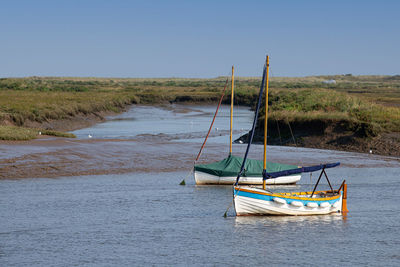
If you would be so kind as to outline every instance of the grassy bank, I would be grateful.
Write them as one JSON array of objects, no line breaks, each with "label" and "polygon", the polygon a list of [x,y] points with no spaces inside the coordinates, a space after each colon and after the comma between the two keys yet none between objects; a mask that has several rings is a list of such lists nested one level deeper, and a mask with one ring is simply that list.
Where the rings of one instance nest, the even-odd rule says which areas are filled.
[{"label": "grassy bank", "polygon": [[[98,115],[107,111],[120,112],[129,104],[152,104],[182,102],[199,103],[217,102],[226,81],[226,77],[211,79],[144,79],[37,77],[27,78],[6,78],[0,79],[0,125],[11,125],[23,127],[33,123],[51,125],[50,121],[66,120],[80,116]],[[270,85],[270,112],[272,121],[288,121],[299,125],[326,121],[342,122],[346,130],[358,132],[365,132],[364,136],[375,136],[382,132],[400,132],[400,117],[399,113],[400,93],[400,76],[365,76],[338,75],[334,76],[319,76],[295,78],[288,78],[272,77]],[[253,106],[257,96],[260,78],[246,78],[238,77],[235,84],[235,104]],[[0,139],[25,139],[24,135],[10,133],[5,135],[0,132]],[[229,103],[229,92],[223,102]]]},{"label": "grassy bank", "polygon": [[[268,145],[287,145],[340,150],[369,153],[371,151],[376,154],[400,156],[400,108],[392,106],[386,106],[374,103],[367,99],[363,99],[349,94],[327,89],[313,89],[279,90],[275,89],[270,92],[269,96]],[[264,130],[265,108],[262,108],[256,128],[254,141],[262,144],[264,136]],[[247,143],[248,135],[243,135],[240,140]]]},{"label": "grassy bank", "polygon": [[319,120],[336,121],[347,121],[350,130],[356,130],[353,128],[362,125],[367,125],[366,131],[362,136],[376,136],[379,132],[386,131],[400,131],[400,109],[395,107],[390,107],[379,105],[367,100],[363,100],[359,98],[345,93],[324,89],[301,89],[294,91],[275,90],[271,92],[269,99],[269,105],[271,109],[271,119],[276,120],[285,120],[293,122],[303,122]]},{"label": "grassy bank", "polygon": [[44,121],[65,119],[81,114],[88,114],[105,111],[112,111],[116,112],[121,111],[127,104],[136,103],[135,97],[130,95],[125,92],[84,92],[80,93],[74,92],[48,92],[36,91],[0,90],[0,121],[8,121],[17,126],[24,126],[27,121],[44,122]]}]

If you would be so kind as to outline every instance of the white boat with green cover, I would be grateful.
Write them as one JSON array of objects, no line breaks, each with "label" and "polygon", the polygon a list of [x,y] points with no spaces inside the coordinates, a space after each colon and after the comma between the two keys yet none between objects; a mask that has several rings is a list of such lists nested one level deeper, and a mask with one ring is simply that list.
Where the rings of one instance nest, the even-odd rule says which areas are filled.
[{"label": "white boat with green cover", "polygon": [[[222,184],[232,185],[236,182],[236,178],[244,159],[241,157],[231,155],[221,161],[208,164],[201,164],[195,165],[195,171],[194,173],[196,184],[200,185],[211,184],[217,184],[224,185]],[[261,160],[247,159],[244,172],[239,181],[240,184],[249,184],[258,185],[263,184],[262,171],[263,173],[263,163]],[[271,185],[290,184],[296,184],[301,178],[301,174],[289,175],[267,180],[267,184]],[[297,168],[298,166],[286,164],[267,162],[267,172],[277,172]]]},{"label": "white boat with green cover", "polygon": [[[234,76],[234,69],[232,65],[231,105],[230,108],[230,121],[229,156],[221,161],[207,164],[197,164],[198,161],[211,130],[224,96],[228,83],[228,78],[227,80],[221,97],[209,129],[201,148],[194,162],[194,177],[197,185],[204,185],[208,184],[221,185],[233,185],[236,181],[237,175],[241,169],[243,158],[232,155],[232,140],[233,118]],[[263,184],[263,161],[251,159],[247,159],[243,173],[239,183],[249,185],[256,185]],[[271,185],[296,184],[301,178],[301,174],[296,174],[269,179],[267,184]],[[297,166],[270,162],[266,162],[266,170],[270,172],[274,172],[297,168]]]}]

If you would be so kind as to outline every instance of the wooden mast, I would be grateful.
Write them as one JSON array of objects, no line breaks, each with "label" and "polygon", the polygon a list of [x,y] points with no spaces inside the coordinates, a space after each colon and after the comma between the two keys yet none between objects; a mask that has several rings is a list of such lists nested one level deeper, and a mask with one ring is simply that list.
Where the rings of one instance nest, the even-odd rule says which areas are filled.
[{"label": "wooden mast", "polygon": [[230,146],[229,155],[233,154],[232,153],[232,138],[233,120],[233,111],[234,93],[234,66],[232,66],[232,76],[231,93],[231,99],[230,116]]},{"label": "wooden mast", "polygon": [[[268,112],[268,98],[269,78],[269,57],[267,54],[266,78],[266,82],[265,99],[265,111],[264,130],[264,148],[263,167],[263,174],[266,170],[266,158],[267,138],[267,132]],[[266,181],[267,180],[263,179],[263,188],[265,191],[266,187]]]}]

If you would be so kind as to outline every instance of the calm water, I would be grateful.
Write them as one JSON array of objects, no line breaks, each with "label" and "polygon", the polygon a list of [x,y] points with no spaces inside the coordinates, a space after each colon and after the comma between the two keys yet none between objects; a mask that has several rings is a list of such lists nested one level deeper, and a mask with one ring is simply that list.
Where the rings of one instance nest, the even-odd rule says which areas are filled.
[{"label": "calm water", "polygon": [[[400,264],[399,240],[400,219],[398,201],[400,195],[399,172],[396,168],[373,169],[339,168],[328,173],[333,177],[345,175],[349,182],[348,216],[346,220],[339,216],[285,217],[233,217],[233,209],[228,213],[231,217],[225,218],[221,217],[232,199],[231,187],[195,186],[191,180],[187,186],[178,185],[185,173],[169,173],[160,175],[152,173],[123,175],[75,177],[71,178],[11,180],[1,182],[0,197],[0,212],[2,216],[0,223],[0,266],[38,265],[59,266],[183,265],[191,264],[206,265],[240,265],[291,264],[322,265],[329,261],[334,265],[376,265],[395,266]],[[303,177],[301,184],[292,189],[310,189],[309,177]],[[340,180],[332,178],[333,183],[338,187]]]},{"label": "calm water", "polygon": [[[202,142],[204,138],[205,134],[208,130],[216,108],[215,106],[203,106],[173,105],[163,108],[137,105],[139,106],[134,106],[125,113],[115,116],[109,117],[108,121],[96,125],[92,127],[78,130],[72,132],[79,138],[83,139],[87,139],[90,134],[94,138],[110,139],[117,138],[131,139],[141,135],[156,135],[160,134],[177,137],[182,141],[192,140]],[[213,126],[213,135],[209,142],[229,142],[229,138],[225,138],[229,133],[230,121],[230,106],[222,105],[220,108]],[[245,107],[235,107],[234,112],[234,127],[235,133],[234,137],[237,138],[247,132],[251,127],[254,112]]]},{"label": "calm water", "polygon": [[[188,172],[152,173],[135,173],[120,175],[89,176],[11,180],[0,180],[0,266],[84,266],[163,265],[175,266],[198,265],[332,265],[369,265],[400,266],[400,242],[398,232],[400,228],[400,209],[398,202],[400,195],[400,165],[392,158],[341,152],[306,149],[271,147],[271,151],[282,158],[287,157],[298,158],[307,162],[342,161],[344,166],[327,170],[334,186],[338,187],[344,177],[348,183],[348,207],[350,211],[346,218],[337,215],[300,217],[235,217],[232,207],[228,213],[228,218],[222,218],[232,199],[232,188],[228,186],[195,186],[192,178],[186,180],[187,186],[178,186],[179,182],[186,176]],[[312,186],[309,175],[304,175],[299,185],[287,187],[274,187],[273,190],[309,190]],[[101,135],[102,125],[86,130],[94,133],[94,128],[98,129],[97,134]],[[182,112],[182,120],[188,121],[191,115]],[[183,127],[176,130],[170,130],[170,134],[186,131]],[[149,130],[150,134],[156,134],[158,130]],[[320,189],[328,188],[324,181]],[[118,131],[125,131],[123,127],[117,127]],[[136,129],[135,120],[130,120]],[[315,182],[317,174],[311,180]]]}]

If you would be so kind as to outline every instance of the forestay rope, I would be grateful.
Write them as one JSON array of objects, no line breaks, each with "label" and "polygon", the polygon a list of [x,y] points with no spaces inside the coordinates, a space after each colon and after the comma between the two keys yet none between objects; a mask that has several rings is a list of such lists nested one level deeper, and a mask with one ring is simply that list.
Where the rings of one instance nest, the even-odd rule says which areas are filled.
[{"label": "forestay rope", "polygon": [[195,163],[197,162],[205,145],[211,131],[216,117],[218,113],[218,111],[221,105],[228,83],[229,78],[227,78],[222,94],[220,98],[219,103],[215,112],[214,116],[207,134],[204,141],[196,158],[194,162]]},{"label": "forestay rope", "polygon": [[[195,160],[194,159],[194,164],[197,162],[205,146],[207,140],[212,129],[215,119],[217,115],[223,99],[225,94],[226,89],[228,84],[229,78],[227,78],[223,91],[221,96],[216,110],[214,116],[207,134],[198,154]],[[186,179],[192,174],[194,170],[194,165],[190,170],[188,174],[186,176],[181,182],[180,185],[185,185],[185,179]]]}]

